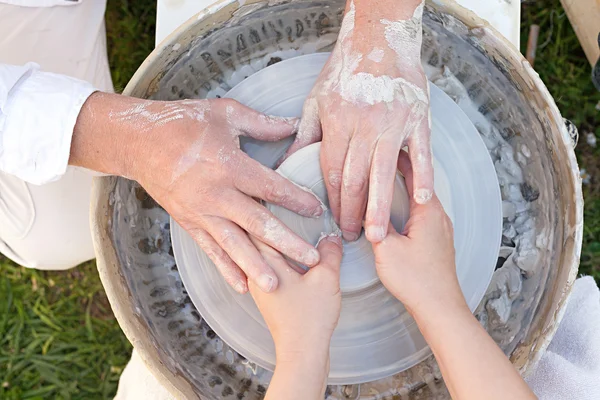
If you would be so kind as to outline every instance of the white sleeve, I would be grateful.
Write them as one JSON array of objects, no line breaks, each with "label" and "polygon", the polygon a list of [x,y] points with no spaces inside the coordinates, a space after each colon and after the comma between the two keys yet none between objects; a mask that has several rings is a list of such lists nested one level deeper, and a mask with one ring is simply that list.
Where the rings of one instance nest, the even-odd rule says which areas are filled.
[{"label": "white sleeve", "polygon": [[89,83],[65,76],[40,71],[37,64],[29,63],[23,66],[0,64],[0,171],[14,175],[32,184],[44,184],[58,179],[65,173],[68,163],[73,130],[80,110],[86,100],[96,89]]}]

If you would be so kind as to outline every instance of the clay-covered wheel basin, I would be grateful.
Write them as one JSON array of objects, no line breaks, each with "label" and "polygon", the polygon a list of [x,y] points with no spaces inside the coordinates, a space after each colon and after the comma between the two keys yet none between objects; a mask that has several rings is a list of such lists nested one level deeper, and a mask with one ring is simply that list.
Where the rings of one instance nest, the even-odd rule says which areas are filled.
[{"label": "clay-covered wheel basin", "polygon": [[[438,1],[427,4],[424,19],[423,61],[430,79],[456,101],[478,129],[495,164],[503,200],[503,237],[496,272],[475,315],[524,375],[531,370],[550,341],[564,312],[565,302],[577,273],[582,234],[582,199],[579,174],[572,143],[564,123],[548,91],[521,55],[488,25],[453,2]],[[119,324],[154,374],[175,394],[183,398],[228,399],[262,399],[272,374],[245,360],[214,334],[193,306],[181,282],[171,248],[169,216],[137,183],[122,178],[105,177],[94,180],[92,218],[100,275]],[[225,0],[217,3],[187,22],[148,57],[124,92],[135,97],[171,100],[220,96],[249,75],[273,63],[296,55],[332,50],[343,15],[344,0],[244,1]],[[326,391],[330,399],[444,398],[448,395],[433,357],[393,377],[359,385],[332,386]]]}]

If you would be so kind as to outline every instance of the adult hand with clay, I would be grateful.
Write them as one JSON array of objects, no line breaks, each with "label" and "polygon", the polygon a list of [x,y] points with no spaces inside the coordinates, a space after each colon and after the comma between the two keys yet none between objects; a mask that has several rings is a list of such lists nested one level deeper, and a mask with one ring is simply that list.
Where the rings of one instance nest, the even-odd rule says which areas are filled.
[{"label": "adult hand with clay", "polygon": [[[373,245],[378,275],[386,288],[402,303],[413,317],[437,360],[445,382],[453,399],[536,399],[534,395],[505,355],[473,315],[468,307],[461,290],[456,273],[452,224],[435,193],[427,204],[419,204],[412,198],[410,216],[402,233],[396,232],[390,223],[388,236],[382,241]],[[402,151],[397,165],[405,178],[409,193],[413,196],[414,181],[411,163],[407,154]]]},{"label": "adult hand with clay", "polygon": [[379,242],[385,238],[389,221],[397,158],[402,147],[408,146],[410,157],[415,166],[414,199],[421,204],[429,202],[433,192],[433,172],[430,139],[428,83],[421,63],[422,22],[423,0],[383,1],[349,0],[337,43],[315,86],[305,103],[298,136],[287,155],[300,148],[322,139],[321,163],[327,188],[330,206],[346,240],[353,241],[359,237],[365,219],[366,236],[372,242]]},{"label": "adult hand with clay", "polygon": [[88,97],[79,115],[74,131],[71,149],[70,164],[110,174],[125,176],[138,181],[198,243],[216,265],[228,283],[239,293],[247,292],[247,277],[265,292],[271,292],[277,287],[278,278],[250,240],[249,235],[263,242],[292,259],[307,266],[315,266],[319,260],[319,251],[296,235],[253,198],[258,198],[287,208],[303,216],[314,217],[322,214],[321,202],[313,195],[301,189],[275,172],[253,160],[240,150],[238,137],[242,135],[266,141],[276,141],[295,133],[297,120],[271,117],[256,112],[232,100],[188,100],[172,102],[151,101],[97,92]]}]

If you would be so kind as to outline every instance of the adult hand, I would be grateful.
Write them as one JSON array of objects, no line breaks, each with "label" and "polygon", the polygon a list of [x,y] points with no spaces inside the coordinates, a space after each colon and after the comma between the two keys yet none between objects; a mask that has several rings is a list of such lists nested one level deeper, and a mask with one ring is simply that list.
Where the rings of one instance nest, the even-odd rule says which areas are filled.
[{"label": "adult hand", "polygon": [[421,64],[420,52],[422,39],[421,23],[423,4],[420,0],[370,2],[366,0],[349,1],[337,43],[332,54],[305,103],[298,135],[287,155],[322,138],[321,162],[331,208],[346,240],[352,241],[358,238],[365,218],[366,237],[372,242],[379,242],[386,236],[398,156],[401,149],[407,145],[415,170],[413,194],[416,202],[422,204],[427,203],[433,194],[433,172],[430,139],[428,82]]},{"label": "adult hand", "polygon": [[[378,275],[386,288],[403,303],[411,314],[428,313],[433,311],[442,312],[446,305],[457,304],[466,305],[457,277],[455,263],[455,254],[452,224],[435,193],[428,204],[419,204],[413,198],[411,202],[410,217],[401,234],[395,231],[390,223],[388,236],[381,242],[373,245]],[[413,171],[408,155],[402,151],[398,160],[398,166],[405,179],[410,195],[413,187]]]},{"label": "adult hand", "polygon": [[304,216],[319,216],[322,212],[321,203],[316,197],[250,158],[240,150],[238,137],[243,135],[266,141],[279,140],[294,133],[297,120],[269,117],[251,110],[232,100],[190,100],[171,102],[147,101],[124,96],[95,93],[87,100],[79,116],[74,133],[70,163],[103,172],[125,176],[138,181],[198,243],[216,265],[226,280],[237,292],[247,292],[247,277],[265,292],[273,291],[278,285],[277,277],[250,240],[249,235],[260,240],[294,260],[308,266],[315,266],[320,259],[317,250],[296,235],[253,198],[258,198],[287,208]]},{"label": "adult hand", "polygon": [[296,273],[294,265],[288,262],[276,251],[261,243],[256,243],[265,258],[279,276],[280,288],[274,293],[266,294],[250,282],[250,292],[263,316],[274,340],[276,352],[276,368],[266,396],[267,400],[287,399],[292,400],[317,399],[324,397],[329,368],[329,348],[332,335],[338,321],[341,309],[340,266],[342,255],[342,244],[339,236],[330,236],[323,239],[318,246],[321,256],[321,262],[303,275]]}]

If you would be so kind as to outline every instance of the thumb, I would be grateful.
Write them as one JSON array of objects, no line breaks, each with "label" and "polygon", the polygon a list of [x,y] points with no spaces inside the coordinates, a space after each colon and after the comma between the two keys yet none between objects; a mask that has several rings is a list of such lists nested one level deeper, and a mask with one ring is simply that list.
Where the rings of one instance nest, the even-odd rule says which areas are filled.
[{"label": "thumb", "polygon": [[322,139],[322,131],[318,108],[318,101],[312,97],[306,100],[303,108],[302,117],[299,123],[297,136],[292,144],[288,149],[283,157],[279,161],[279,165],[297,151]]},{"label": "thumb", "polygon": [[339,274],[340,266],[342,257],[343,249],[341,237],[335,234],[324,237],[318,244],[317,249],[321,255],[320,262],[315,268],[327,268],[332,270]]},{"label": "thumb", "polygon": [[266,115],[240,104],[235,107],[229,108],[227,114],[230,123],[244,135],[262,141],[277,141],[290,136],[296,132],[299,121],[297,118],[289,118]]},{"label": "thumb", "polygon": [[381,241],[377,243],[372,243],[372,247],[375,254],[376,263],[378,263],[378,257],[381,257],[382,252],[386,252],[387,249],[395,249],[396,251],[400,251],[399,248],[404,247],[404,232],[401,234],[398,233],[390,221],[388,225],[388,232],[385,238]]},{"label": "thumb", "polygon": [[377,243],[371,243],[375,257],[375,263],[378,268],[383,265],[387,265],[390,263],[390,259],[393,260],[393,264],[397,263],[398,255],[404,254],[407,249],[407,245],[410,245],[406,238],[403,234],[399,234],[391,223],[388,225],[388,233],[382,241]]}]

